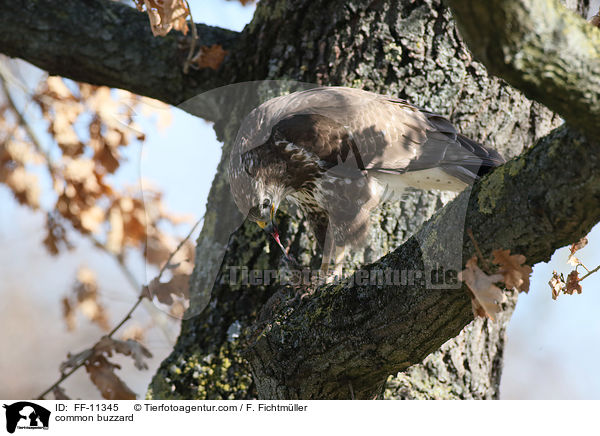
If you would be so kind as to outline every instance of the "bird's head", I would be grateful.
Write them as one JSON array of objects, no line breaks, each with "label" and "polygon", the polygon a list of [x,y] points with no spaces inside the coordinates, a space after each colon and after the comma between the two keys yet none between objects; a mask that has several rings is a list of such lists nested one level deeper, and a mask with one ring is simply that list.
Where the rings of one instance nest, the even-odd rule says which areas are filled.
[{"label": "bird's head", "polygon": [[254,200],[254,205],[250,207],[247,218],[253,221],[268,234],[272,236],[287,257],[287,254],[281,243],[278,229],[276,223],[276,214],[279,206],[285,195],[285,191],[284,187],[273,184],[267,185],[255,182],[253,188],[253,192],[251,196]]},{"label": "bird's head", "polygon": [[277,177],[277,165],[272,165],[268,167],[253,165],[254,161],[248,159],[246,154],[244,161],[239,161],[238,165],[230,166],[230,185],[234,200],[241,212],[246,214],[248,219],[256,223],[259,227],[272,236],[287,257],[287,253],[281,243],[278,229],[276,223],[276,216],[278,208],[286,195],[285,183],[280,182],[282,177]]}]

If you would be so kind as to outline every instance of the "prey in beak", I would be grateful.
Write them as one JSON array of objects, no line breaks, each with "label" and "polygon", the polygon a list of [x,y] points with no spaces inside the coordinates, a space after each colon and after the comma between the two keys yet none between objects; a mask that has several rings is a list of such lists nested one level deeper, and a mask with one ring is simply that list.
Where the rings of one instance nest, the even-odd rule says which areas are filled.
[{"label": "prey in beak", "polygon": [[279,232],[274,221],[275,209],[274,204],[271,208],[270,220],[269,222],[261,221],[257,221],[258,226],[270,235],[271,235],[278,245],[283,253],[286,260],[291,261],[291,259],[287,252],[283,246],[280,240]]}]

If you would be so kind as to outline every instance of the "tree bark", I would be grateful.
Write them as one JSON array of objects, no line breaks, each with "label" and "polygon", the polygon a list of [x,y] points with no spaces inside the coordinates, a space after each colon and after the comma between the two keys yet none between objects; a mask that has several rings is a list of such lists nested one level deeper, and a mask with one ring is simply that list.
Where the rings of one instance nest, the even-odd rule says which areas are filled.
[{"label": "tree bark", "polygon": [[473,0],[448,0],[460,26],[461,33],[478,58],[482,61],[491,73],[501,77],[533,99],[542,103],[563,116],[567,123],[592,137],[600,135],[600,127],[596,121],[600,115],[600,102],[597,95],[600,84],[600,31],[560,4],[559,0],[496,0],[484,2]]},{"label": "tree bark", "polygon": [[[299,290],[276,285],[251,286],[208,280],[219,271],[221,280],[227,266],[243,265],[250,269],[278,268],[281,257],[255,226],[245,224],[230,238],[228,233],[240,216],[230,197],[225,168],[240,121],[257,99],[253,92],[235,94],[238,103],[224,110],[215,105],[184,103],[186,109],[213,120],[219,138],[224,141],[223,156],[209,196],[204,226],[198,241],[197,264],[191,281],[193,317],[184,321],[178,342],[155,376],[148,392],[149,398],[430,398],[497,398],[506,328],[514,299],[497,321],[471,321],[469,300],[464,290],[428,290],[420,286],[396,286],[381,292],[374,286],[327,287],[302,300],[295,298]],[[221,84],[255,80],[288,80],[321,84],[352,86],[403,97],[416,104],[449,117],[462,133],[512,156],[549,133],[561,120],[499,79],[489,76],[484,67],[474,60],[458,34],[449,10],[439,0],[399,1],[261,0],[252,23],[240,34],[201,25],[201,44],[219,43],[231,51],[218,72],[203,70],[185,76],[181,71],[182,53],[177,51],[178,37],[152,38],[144,15],[107,1],[77,2],[69,0],[57,8],[53,2],[5,2],[0,20],[0,52],[21,57],[52,72],[92,83],[121,87],[175,104]],[[421,268],[422,257],[413,254],[444,243],[440,228],[452,210],[468,207],[467,223],[485,254],[496,248],[510,248],[527,256],[529,263],[547,259],[555,248],[577,239],[599,219],[597,209],[580,200],[598,195],[596,146],[567,127],[553,133],[521,157],[491,174],[469,194],[462,194],[423,228],[424,224],[448,199],[431,191],[415,193],[405,202],[384,205],[373,217],[369,249],[351,254],[354,267],[381,259],[395,266]],[[319,265],[319,253],[301,218],[292,214],[280,218],[283,239],[291,241],[295,257],[305,264]],[[474,250],[467,239],[461,266]],[[27,30],[21,38],[12,35],[16,23]],[[572,177],[581,189],[581,197],[573,196]],[[223,263],[216,253],[227,252]],[[209,95],[204,101],[218,102]],[[508,225],[516,217],[518,225]]]}]

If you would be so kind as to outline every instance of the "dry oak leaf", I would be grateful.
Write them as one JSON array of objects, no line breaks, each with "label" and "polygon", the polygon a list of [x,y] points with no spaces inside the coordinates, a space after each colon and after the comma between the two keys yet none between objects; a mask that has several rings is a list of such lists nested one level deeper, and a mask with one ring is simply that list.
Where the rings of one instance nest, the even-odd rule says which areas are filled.
[{"label": "dry oak leaf", "polygon": [[154,36],[164,36],[169,33],[172,28],[180,31],[186,35],[188,30],[186,19],[189,14],[189,10],[185,0],[134,0],[139,11],[143,11],[143,6],[145,6],[150,22],[152,32]]},{"label": "dry oak leaf", "polygon": [[174,302],[172,295],[175,295],[182,298],[187,298],[188,294],[189,280],[190,276],[187,274],[174,274],[172,278],[167,282],[164,283],[160,282],[158,278],[153,279],[146,288],[147,290],[146,296],[150,299],[155,295],[160,303],[170,305]]},{"label": "dry oak leaf", "polygon": [[570,248],[570,254],[569,254],[567,263],[573,266],[576,266],[582,264],[580,260],[576,257],[575,258],[574,253],[583,248],[588,244],[588,241],[586,237],[582,237],[578,242],[572,244]]},{"label": "dry oak leaf", "polygon": [[547,283],[550,285],[552,292],[552,300],[556,300],[561,291],[566,288],[566,283],[565,285],[564,277],[562,273],[559,275],[554,269],[552,279]]},{"label": "dry oak leaf", "polygon": [[120,365],[108,361],[101,353],[86,361],[85,366],[86,370],[89,374],[92,382],[100,391],[103,398],[109,400],[131,400],[136,399],[136,395],[114,372],[115,369],[120,369]]},{"label": "dry oak leaf", "polygon": [[98,288],[94,272],[86,267],[80,267],[77,273],[77,277],[72,291],[73,295],[69,297],[64,297],[62,301],[63,313],[63,317],[66,321],[68,330],[73,330],[76,325],[76,311],[78,310],[91,321],[104,330],[109,330],[110,328],[107,312],[99,300]]},{"label": "dry oak leaf", "polygon": [[148,369],[148,366],[144,359],[153,357],[151,353],[148,349],[138,342],[132,339],[120,340],[113,339],[105,335],[94,347],[94,351],[99,354],[106,353],[107,357],[111,357],[113,352],[133,357],[135,367],[140,370]]},{"label": "dry oak leaf", "polygon": [[570,265],[575,266],[580,265],[582,264],[580,260],[572,254],[571,253],[568,257],[567,263]]},{"label": "dry oak leaf", "polygon": [[156,230],[152,228],[147,237],[144,249],[144,256],[147,262],[151,264],[160,266],[166,262],[169,258],[176,245],[175,240],[170,236]]},{"label": "dry oak leaf", "polygon": [[582,237],[578,242],[572,244],[570,248],[570,254],[573,254],[577,251],[585,247],[588,243],[588,241],[586,237]]},{"label": "dry oak leaf", "polygon": [[582,292],[582,288],[579,282],[578,271],[574,269],[567,277],[567,281],[566,286],[563,292],[572,296],[574,292],[581,294]]},{"label": "dry oak leaf", "polygon": [[202,46],[196,55],[190,60],[190,64],[195,68],[199,69],[206,68],[210,68],[216,71],[222,63],[227,53],[222,47],[221,45],[215,44],[211,46]]},{"label": "dry oak leaf", "polygon": [[500,312],[501,308],[500,304],[506,302],[506,297],[502,290],[493,284],[503,280],[503,274],[488,275],[479,268],[477,264],[477,257],[473,256],[466,264],[466,268],[459,273],[459,280],[463,281],[472,292],[472,303],[473,311],[475,316],[487,316],[494,320],[494,315]]},{"label": "dry oak leaf", "polygon": [[31,143],[13,138],[9,140],[4,140],[3,147],[0,148],[6,155],[5,159],[0,158],[0,162],[6,164],[9,159],[21,165],[34,164],[45,164],[45,158],[40,153],[33,149]]},{"label": "dry oak leaf", "polygon": [[532,267],[525,264],[526,257],[520,254],[510,255],[510,250],[494,250],[492,253],[494,263],[501,266],[498,273],[503,275],[503,281],[507,288],[515,288],[520,292],[528,292],[530,284],[530,275],[532,272]]},{"label": "dry oak leaf", "polygon": [[5,183],[11,190],[17,201],[21,204],[30,206],[34,210],[39,207],[40,188],[38,183],[38,179],[36,175],[27,171],[24,166],[18,166],[13,170],[0,174],[0,183]]},{"label": "dry oak leaf", "polygon": [[144,338],[147,326],[146,328],[139,325],[131,325],[125,329],[120,338],[125,341],[131,339],[137,342],[142,341]]}]

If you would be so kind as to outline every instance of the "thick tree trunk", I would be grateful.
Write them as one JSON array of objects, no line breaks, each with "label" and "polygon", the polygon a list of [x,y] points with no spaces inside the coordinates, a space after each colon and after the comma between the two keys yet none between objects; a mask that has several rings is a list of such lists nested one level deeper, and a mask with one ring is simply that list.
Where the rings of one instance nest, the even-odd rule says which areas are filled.
[{"label": "thick tree trunk", "polygon": [[[321,84],[352,86],[403,97],[418,105],[450,117],[462,133],[512,156],[558,125],[559,119],[537,103],[533,103],[502,81],[489,76],[481,65],[474,60],[458,35],[449,10],[439,1],[355,1],[261,0],[252,22],[241,35],[238,48],[225,66],[225,74],[236,80],[286,79]],[[276,286],[235,286],[206,283],[207,272],[221,266],[217,254],[228,244],[228,231],[239,216],[229,196],[225,169],[231,144],[248,103],[240,92],[240,104],[216,124],[218,135],[225,143],[223,155],[209,198],[204,227],[198,241],[197,256],[198,261],[192,282],[194,297],[192,311],[208,305],[202,312],[183,322],[181,334],[173,353],[163,362],[149,389],[149,398],[254,398],[258,397],[367,398],[382,395],[386,398],[497,398],[506,326],[511,312],[510,307],[496,322],[479,320],[468,325],[456,338],[449,341],[421,363],[405,368],[399,374],[370,381],[369,387],[358,391],[341,375],[333,382],[343,388],[322,389],[323,382],[306,374],[306,385],[316,384],[313,390],[292,390],[268,381],[274,374],[266,367],[254,363],[255,380],[246,358],[254,359],[244,352],[258,324],[281,310],[280,300],[287,298]],[[386,205],[374,215],[370,248],[367,252],[353,254],[354,265],[374,260],[398,246],[444,203],[440,195],[433,193],[415,193],[407,202]],[[278,268],[280,256],[276,251],[268,251],[269,242],[255,226],[245,225],[230,239],[224,265],[243,265],[251,269]],[[296,258],[307,263],[318,264],[314,243],[303,222],[295,217],[285,216],[281,223],[284,238],[293,241]],[[454,328],[459,329],[469,321],[463,316],[469,305],[469,298],[464,294],[460,299],[461,314]]]}]

